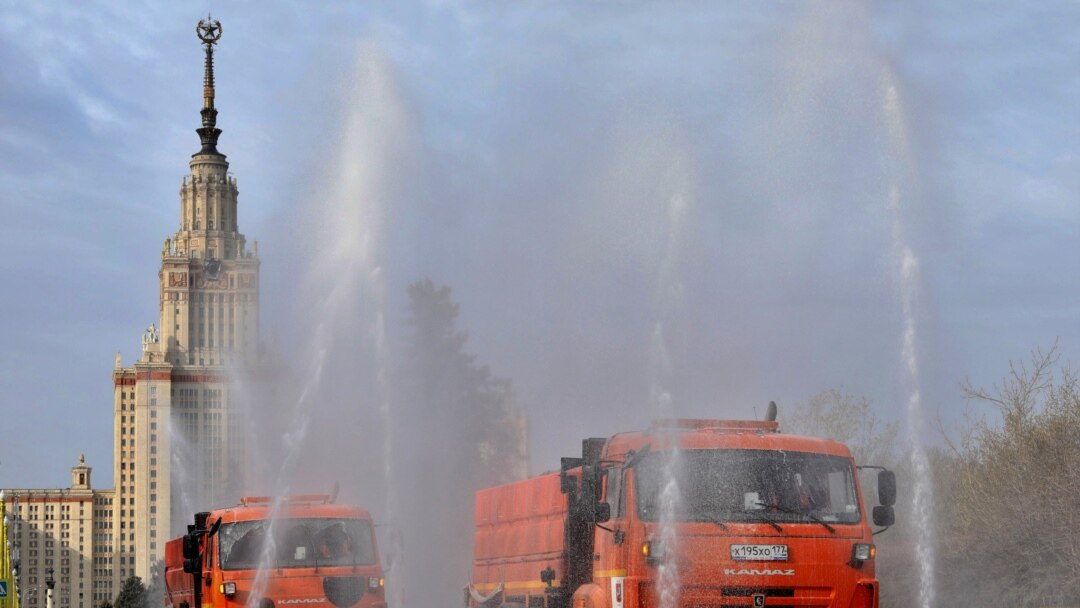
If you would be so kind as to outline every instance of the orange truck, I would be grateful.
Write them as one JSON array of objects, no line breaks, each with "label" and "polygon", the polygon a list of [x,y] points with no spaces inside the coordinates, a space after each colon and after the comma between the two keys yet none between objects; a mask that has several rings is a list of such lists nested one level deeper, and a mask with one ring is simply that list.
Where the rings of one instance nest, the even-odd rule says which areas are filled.
[{"label": "orange truck", "polygon": [[167,542],[165,552],[165,608],[386,608],[383,574],[380,565],[372,520],[368,512],[357,507],[332,503],[330,496],[308,495],[273,499],[269,497],[246,497],[239,505],[196,514],[186,534]]},{"label": "orange truck", "polygon": [[[476,494],[474,557],[471,582],[465,589],[465,605],[474,608],[717,608],[726,606],[876,608],[879,596],[872,531],[859,482],[858,468],[846,446],[831,440],[780,433],[772,403],[768,418],[761,421],[687,420],[657,421],[647,430],[583,440],[582,457],[563,458],[560,470],[506,485],[482,489]],[[872,509],[872,524],[886,528],[894,523],[895,474],[880,467],[863,467],[877,470],[878,505]]]}]

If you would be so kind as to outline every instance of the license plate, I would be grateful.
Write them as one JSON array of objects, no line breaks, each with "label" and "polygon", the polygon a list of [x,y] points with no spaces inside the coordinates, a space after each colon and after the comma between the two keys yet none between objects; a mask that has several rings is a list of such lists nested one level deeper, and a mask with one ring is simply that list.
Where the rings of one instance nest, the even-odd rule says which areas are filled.
[{"label": "license plate", "polygon": [[735,561],[788,561],[788,545],[731,544],[730,549],[731,559]]}]

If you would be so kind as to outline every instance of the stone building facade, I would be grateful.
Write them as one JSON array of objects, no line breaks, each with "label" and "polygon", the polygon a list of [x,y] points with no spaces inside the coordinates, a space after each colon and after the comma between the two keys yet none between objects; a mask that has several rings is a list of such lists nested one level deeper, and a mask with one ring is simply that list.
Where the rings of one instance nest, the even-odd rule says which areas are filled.
[{"label": "stone building facade", "polygon": [[259,309],[259,261],[256,242],[250,248],[238,225],[238,186],[224,154],[217,150],[217,139],[213,53],[221,27],[214,22],[201,22],[199,32],[206,51],[200,150],[193,155],[179,191],[179,229],[163,242],[159,275],[159,320],[143,334],[141,355],[132,367],[124,367],[118,354],[114,371],[114,477],[116,481],[114,519],[118,526],[113,552],[121,565],[148,582],[153,563],[162,557],[166,540],[182,532],[194,513],[238,499],[246,462],[242,416],[233,405],[231,371],[241,369],[253,361],[258,345]]},{"label": "stone building facade", "polygon": [[49,568],[54,569],[56,608],[94,608],[115,599],[126,579],[134,575],[151,584],[155,563],[163,557],[165,541],[183,532],[195,512],[236,501],[247,465],[242,418],[233,398],[233,373],[247,368],[257,354],[259,330],[259,260],[255,241],[250,247],[238,224],[238,186],[224,154],[218,151],[213,56],[221,25],[205,21],[199,23],[199,34],[206,48],[199,151],[193,154],[179,190],[179,229],[163,242],[159,274],[159,318],[143,334],[141,352],[133,365],[125,367],[118,352],[113,370],[114,490],[93,490],[89,470],[82,459],[72,471],[72,486],[62,489],[10,489],[3,495],[9,518],[8,530],[18,556],[20,593],[24,608],[45,608],[44,583]]},{"label": "stone building facade", "polygon": [[68,488],[52,489],[7,489],[3,491],[8,537],[11,541],[13,560],[17,564],[19,601],[20,608],[46,608],[46,580],[51,576],[55,583],[54,598],[56,608],[93,608],[106,601],[112,601],[118,589],[113,583],[121,569],[113,556],[113,490],[94,490],[91,483],[91,469],[80,454],[77,465],[71,469],[72,481]]}]

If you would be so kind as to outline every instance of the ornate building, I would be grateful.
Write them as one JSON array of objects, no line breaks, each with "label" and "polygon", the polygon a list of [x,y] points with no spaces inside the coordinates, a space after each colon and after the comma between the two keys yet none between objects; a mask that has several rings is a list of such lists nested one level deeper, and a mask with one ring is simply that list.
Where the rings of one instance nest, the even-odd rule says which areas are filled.
[{"label": "ornate building", "polygon": [[128,576],[136,575],[149,585],[153,580],[153,564],[162,558],[166,540],[182,532],[195,513],[239,499],[246,449],[240,414],[230,394],[232,372],[244,369],[257,352],[259,317],[259,262],[256,243],[250,248],[238,228],[236,179],[229,174],[226,156],[218,151],[213,63],[214,48],[221,35],[220,22],[206,20],[196,28],[206,51],[199,151],[193,154],[180,188],[180,227],[163,245],[159,275],[159,321],[144,332],[141,355],[132,367],[123,367],[119,352],[114,367],[114,490],[92,490],[89,469],[81,456],[68,489],[11,489],[1,492],[6,519],[4,532],[11,540],[22,608],[45,608],[45,579],[54,580],[58,608],[92,608],[114,600]]},{"label": "ornate building", "polygon": [[256,242],[251,249],[238,227],[238,189],[225,155],[218,151],[213,54],[222,29],[217,21],[200,21],[197,31],[205,47],[202,126],[197,130],[202,146],[189,162],[190,172],[180,186],[180,229],[164,242],[159,273],[160,321],[145,331],[141,356],[132,367],[122,367],[118,353],[114,373],[114,456],[116,537],[113,549],[119,565],[114,571],[118,584],[132,573],[149,582],[153,562],[162,558],[165,540],[182,531],[195,513],[237,498],[244,465],[244,432],[231,396],[227,370],[247,364],[257,350],[259,315],[259,262]]}]

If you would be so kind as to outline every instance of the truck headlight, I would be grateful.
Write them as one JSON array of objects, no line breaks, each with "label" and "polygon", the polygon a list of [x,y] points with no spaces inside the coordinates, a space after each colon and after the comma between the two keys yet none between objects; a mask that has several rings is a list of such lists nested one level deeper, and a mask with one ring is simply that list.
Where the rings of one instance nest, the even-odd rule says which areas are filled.
[{"label": "truck headlight", "polygon": [[373,591],[382,588],[384,585],[384,579],[380,577],[369,577],[368,581],[368,585],[369,589]]},{"label": "truck headlight", "polygon": [[873,559],[876,555],[876,547],[872,544],[857,543],[853,545],[852,556],[852,564],[857,567],[862,565],[862,563]]},{"label": "truck headlight", "polygon": [[232,598],[236,593],[236,582],[226,582],[221,584],[219,590],[224,596]]},{"label": "truck headlight", "polygon": [[648,541],[642,544],[642,553],[648,562],[653,563],[663,560],[666,549],[664,543],[661,541]]}]

